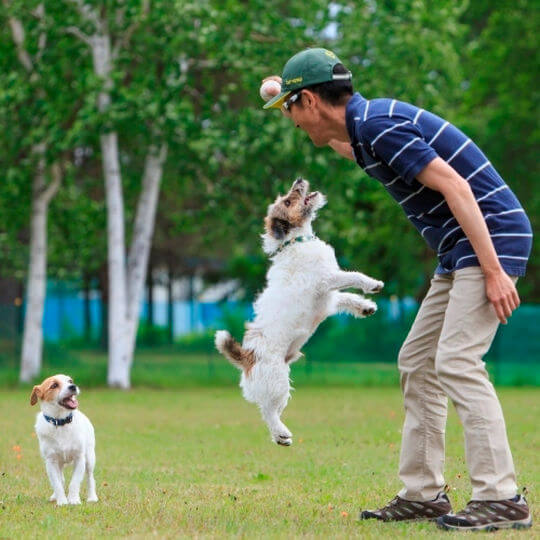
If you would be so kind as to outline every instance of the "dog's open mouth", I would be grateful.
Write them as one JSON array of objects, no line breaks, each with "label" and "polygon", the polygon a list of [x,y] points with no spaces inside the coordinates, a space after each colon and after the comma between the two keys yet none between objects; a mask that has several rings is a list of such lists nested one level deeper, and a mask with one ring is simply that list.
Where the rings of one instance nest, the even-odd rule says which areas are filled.
[{"label": "dog's open mouth", "polygon": [[72,410],[77,408],[78,406],[78,402],[75,395],[71,395],[63,399],[60,403],[63,407],[67,408]]},{"label": "dog's open mouth", "polygon": [[307,205],[310,203],[311,199],[313,199],[316,195],[317,197],[318,192],[317,191],[309,194],[307,196],[304,200],[304,204]]}]

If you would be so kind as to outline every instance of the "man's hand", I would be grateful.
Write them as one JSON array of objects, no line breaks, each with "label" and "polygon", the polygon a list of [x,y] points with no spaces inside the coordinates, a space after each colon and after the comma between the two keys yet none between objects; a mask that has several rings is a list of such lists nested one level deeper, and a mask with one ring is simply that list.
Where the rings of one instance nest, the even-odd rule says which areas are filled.
[{"label": "man's hand", "polygon": [[502,324],[507,324],[507,318],[511,316],[513,311],[520,305],[520,299],[513,280],[502,270],[494,274],[489,274],[485,276],[486,282],[486,294],[488,299],[494,307],[497,316]]}]

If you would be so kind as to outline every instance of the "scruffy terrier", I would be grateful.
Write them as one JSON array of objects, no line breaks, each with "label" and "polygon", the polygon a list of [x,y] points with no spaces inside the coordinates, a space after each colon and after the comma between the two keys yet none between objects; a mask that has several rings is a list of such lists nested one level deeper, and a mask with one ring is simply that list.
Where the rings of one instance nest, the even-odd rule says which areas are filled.
[{"label": "scruffy terrier", "polygon": [[263,238],[263,249],[270,257],[272,263],[267,273],[267,285],[254,304],[255,319],[247,324],[242,346],[226,331],[217,331],[215,335],[216,347],[231,363],[242,370],[240,385],[246,400],[257,404],[270,431],[273,442],[286,446],[292,445],[292,433],[279,419],[290,397],[289,373],[290,364],[302,356],[300,350],[324,319],[338,313],[347,313],[357,317],[365,317],[376,312],[376,304],[358,294],[340,291],[340,289],[355,288],[367,293],[379,292],[385,284],[358,272],[343,271],[339,268],[333,248],[313,235],[312,224],[317,212],[327,201],[320,192],[309,192],[309,182],[299,177],[285,196],[280,196],[268,207]]},{"label": "scruffy terrier", "polygon": [[[39,385],[34,386],[30,399],[30,404],[35,405],[39,399],[41,411],[37,415],[35,427],[41,453],[53,491],[49,500],[59,505],[81,503],[79,493],[82,480],[86,470],[88,486],[88,502],[97,502],[97,498],[93,473],[95,465],[95,438],[93,426],[88,418],[78,410],[78,402],[76,397],[80,391],[69,376],[59,374],[47,378]],[[65,493],[63,468],[69,463],[73,463],[73,472],[67,497]]]}]

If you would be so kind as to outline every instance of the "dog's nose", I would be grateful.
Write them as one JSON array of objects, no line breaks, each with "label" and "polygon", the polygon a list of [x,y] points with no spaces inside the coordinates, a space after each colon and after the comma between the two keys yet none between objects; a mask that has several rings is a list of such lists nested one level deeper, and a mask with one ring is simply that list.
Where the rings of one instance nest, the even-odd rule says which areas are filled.
[{"label": "dog's nose", "polygon": [[75,392],[76,392],[77,388],[76,385],[73,384],[68,387],[68,390]]}]

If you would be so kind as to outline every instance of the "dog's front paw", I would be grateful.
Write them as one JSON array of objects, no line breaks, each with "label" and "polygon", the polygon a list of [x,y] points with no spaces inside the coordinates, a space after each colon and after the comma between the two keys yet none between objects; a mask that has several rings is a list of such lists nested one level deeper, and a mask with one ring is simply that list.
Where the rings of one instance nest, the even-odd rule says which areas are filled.
[{"label": "dog's front paw", "polygon": [[81,501],[79,495],[75,496],[68,496],[67,501],[68,504],[73,505],[77,505],[81,504]]},{"label": "dog's front paw", "polygon": [[377,307],[376,303],[370,300],[368,300],[364,299],[361,305],[361,317],[365,317],[369,316],[373,314],[377,311]]},{"label": "dog's front paw", "polygon": [[98,498],[96,494],[94,494],[89,496],[88,495],[87,502],[98,502]]},{"label": "dog's front paw", "polygon": [[68,504],[68,501],[66,497],[65,496],[63,497],[57,497],[56,500],[56,505],[59,506],[65,505]]},{"label": "dog's front paw", "polygon": [[384,282],[377,280],[370,280],[367,284],[367,286],[364,291],[364,292],[369,293],[377,293],[381,291],[382,290],[384,286]]}]

